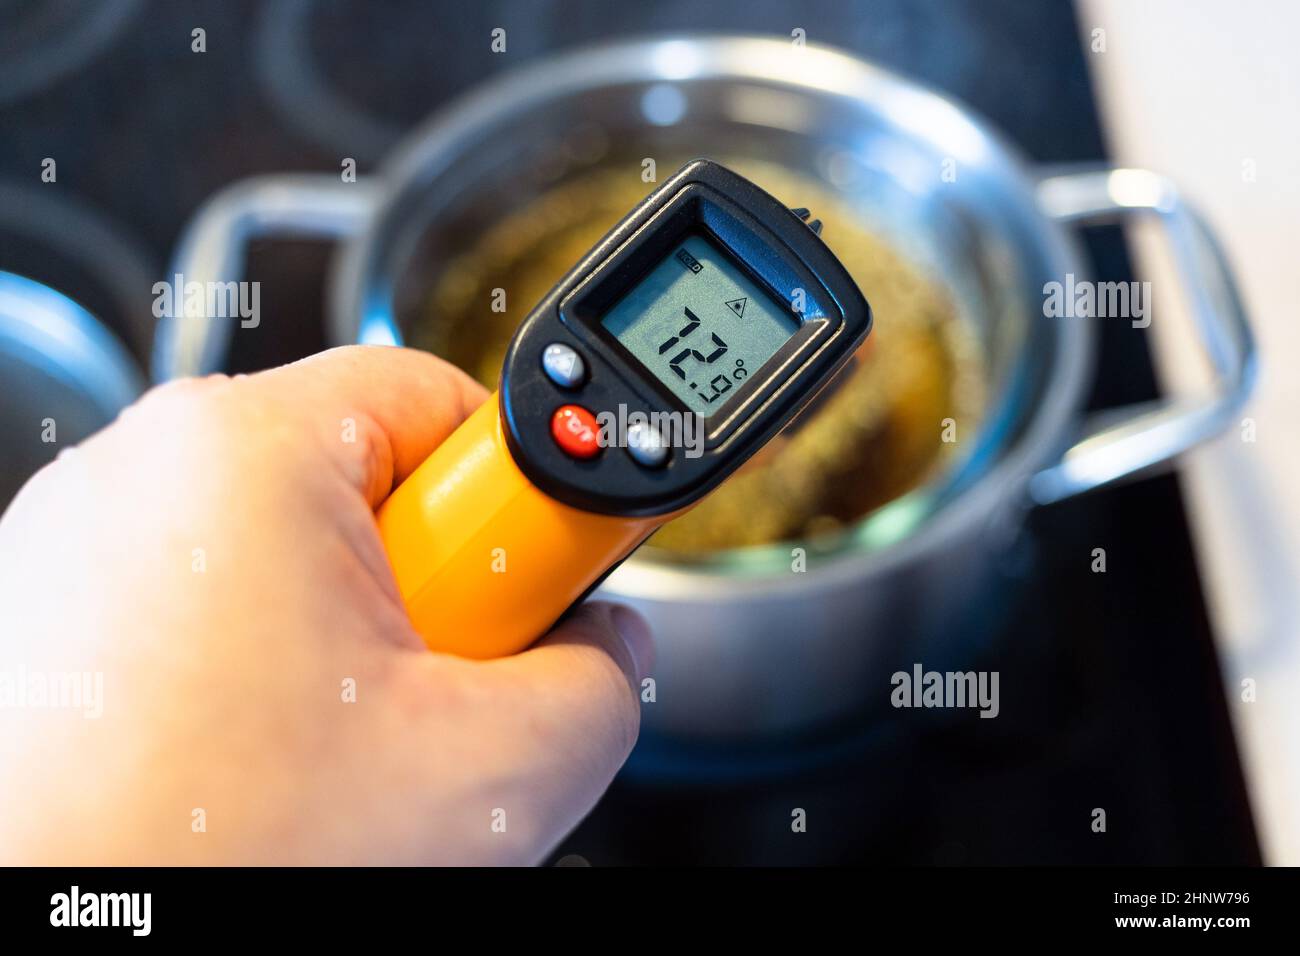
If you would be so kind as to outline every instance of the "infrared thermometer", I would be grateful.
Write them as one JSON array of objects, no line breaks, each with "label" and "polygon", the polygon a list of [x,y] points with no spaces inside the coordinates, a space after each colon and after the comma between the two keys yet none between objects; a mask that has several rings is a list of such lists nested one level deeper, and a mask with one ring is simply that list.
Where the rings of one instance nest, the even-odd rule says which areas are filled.
[{"label": "infrared thermometer", "polygon": [[678,171],[616,225],[533,309],[516,332],[506,356],[498,390],[393,492],[377,513],[379,529],[410,619],[431,649],[473,658],[507,656],[532,644],[665,521],[691,508],[779,432],[846,363],[871,330],[871,307],[821,237],[807,210],[791,210],[749,181],[713,161],[695,160]]}]

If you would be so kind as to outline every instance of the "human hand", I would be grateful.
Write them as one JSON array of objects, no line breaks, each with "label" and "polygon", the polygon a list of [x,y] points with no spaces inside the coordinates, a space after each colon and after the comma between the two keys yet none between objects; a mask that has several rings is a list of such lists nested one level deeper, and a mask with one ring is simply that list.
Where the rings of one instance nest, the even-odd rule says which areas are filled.
[{"label": "human hand", "polygon": [[[511,658],[481,663],[429,652],[407,620],[375,526],[374,508],[484,399],[485,391],[458,370],[427,354],[396,348],[348,347],[257,375],[182,381],[153,390],[108,427],[34,476],[0,520],[0,681],[26,682],[26,705],[0,706],[0,862],[53,864],[294,863],[536,863],[590,810],[630,751],[640,719],[637,690],[653,651],[644,623],[626,608],[587,604],[531,649]],[[33,690],[69,674],[88,674],[82,708],[33,706]]]}]

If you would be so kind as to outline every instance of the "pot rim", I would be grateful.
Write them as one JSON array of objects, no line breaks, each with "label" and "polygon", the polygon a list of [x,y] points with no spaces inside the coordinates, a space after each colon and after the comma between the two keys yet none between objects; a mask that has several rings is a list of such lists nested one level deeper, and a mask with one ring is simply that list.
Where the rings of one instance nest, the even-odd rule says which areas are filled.
[{"label": "pot rim", "polygon": [[[379,170],[380,191],[374,211],[359,235],[346,245],[331,280],[329,327],[337,342],[355,342],[370,317],[393,315],[392,290],[382,271],[388,245],[406,224],[410,197],[426,187],[477,137],[549,102],[613,84],[735,79],[781,85],[868,104],[887,113],[901,129],[927,138],[940,123],[954,142],[950,154],[996,176],[1019,201],[1012,213],[1038,242],[1053,274],[1087,274],[1076,240],[1042,210],[1035,195],[1036,177],[1017,149],[984,120],[956,100],[910,81],[845,51],[814,43],[798,49],[784,38],[715,34],[679,34],[602,42],[576,47],[502,73],[437,111],[408,134]],[[1038,317],[1058,324],[1041,402],[1028,412],[1027,427],[994,465],[902,539],[876,550],[840,549],[824,557],[811,557],[816,574],[729,572],[707,566],[628,560],[601,588],[611,596],[715,603],[721,597],[782,597],[787,591],[831,588],[906,564],[958,537],[977,532],[1008,505],[1030,506],[1024,487],[1034,472],[1055,460],[1064,449],[1094,365],[1095,331],[1091,323]]]}]

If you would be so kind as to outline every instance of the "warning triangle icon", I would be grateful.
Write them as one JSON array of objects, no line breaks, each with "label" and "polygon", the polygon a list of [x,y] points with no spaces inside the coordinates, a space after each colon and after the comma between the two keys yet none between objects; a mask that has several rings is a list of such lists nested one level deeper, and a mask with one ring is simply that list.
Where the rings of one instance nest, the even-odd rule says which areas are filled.
[{"label": "warning triangle icon", "polygon": [[729,300],[723,303],[739,317],[743,317],[747,301],[747,297],[743,297],[737,299]]}]

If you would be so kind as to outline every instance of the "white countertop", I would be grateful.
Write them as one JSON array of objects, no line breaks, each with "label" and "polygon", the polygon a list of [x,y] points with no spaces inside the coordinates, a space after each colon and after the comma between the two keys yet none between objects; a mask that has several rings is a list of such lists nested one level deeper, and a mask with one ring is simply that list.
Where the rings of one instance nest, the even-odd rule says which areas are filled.
[{"label": "white countertop", "polygon": [[[1300,299],[1300,52],[1300,4],[1249,0],[1079,0],[1080,29],[1112,155],[1120,164],[1144,166],[1170,175],[1217,232],[1235,272],[1258,338],[1261,372],[1255,396],[1242,417],[1254,420],[1255,441],[1248,441],[1241,427],[1185,457],[1181,470],[1228,697],[1265,860],[1273,864],[1300,865]],[[1152,282],[1155,318],[1149,330],[1161,383],[1168,391],[1189,390],[1204,380],[1177,288],[1160,244],[1139,228],[1133,234],[1139,276]],[[1105,29],[1106,52],[1092,52],[1093,30]],[[1242,700],[1244,679],[1255,681],[1255,702]]]}]

